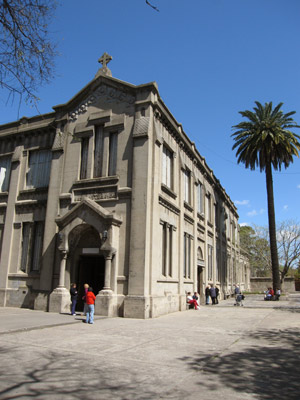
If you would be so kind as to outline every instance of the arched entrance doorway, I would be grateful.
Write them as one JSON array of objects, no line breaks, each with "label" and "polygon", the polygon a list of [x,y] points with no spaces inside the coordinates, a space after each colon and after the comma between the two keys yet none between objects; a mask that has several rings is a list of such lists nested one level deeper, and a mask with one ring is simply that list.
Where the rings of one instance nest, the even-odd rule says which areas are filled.
[{"label": "arched entrance doorway", "polygon": [[76,227],[69,233],[69,249],[70,247],[69,267],[71,282],[75,282],[77,284],[78,292],[78,299],[76,309],[76,311],[82,311],[84,304],[82,298],[85,294],[83,285],[86,283],[93,288],[93,291],[96,296],[104,287],[105,277],[105,258],[101,251],[101,242],[99,234],[95,228],[87,224],[82,224]]},{"label": "arched entrance doorway", "polygon": [[[57,236],[60,259],[58,282],[57,286],[50,295],[49,304],[49,311],[54,312],[69,312],[70,306],[70,293],[69,288],[71,283],[77,282],[81,291],[82,282],[92,285],[95,291],[100,291],[97,295],[95,305],[95,314],[110,316],[118,316],[117,289],[118,254],[119,242],[119,231],[122,221],[117,215],[105,209],[94,201],[88,198],[84,198],[68,212],[61,217],[55,218],[59,231]],[[90,279],[91,283],[82,281]],[[104,287],[103,284],[103,274],[104,276]]]},{"label": "arched entrance doorway", "polygon": [[201,247],[199,246],[197,250],[197,290],[199,294],[200,298],[200,303],[203,304],[205,303],[204,282],[203,276],[204,274],[204,268],[205,266],[203,257],[203,253]]},{"label": "arched entrance doorway", "polygon": [[104,256],[83,255],[79,257],[77,269],[77,277],[76,282],[79,294],[76,309],[78,311],[83,311],[83,302],[82,298],[84,295],[84,289],[83,287],[85,283],[89,284],[93,289],[94,294],[96,295],[102,290],[104,286],[105,274],[105,260]]}]

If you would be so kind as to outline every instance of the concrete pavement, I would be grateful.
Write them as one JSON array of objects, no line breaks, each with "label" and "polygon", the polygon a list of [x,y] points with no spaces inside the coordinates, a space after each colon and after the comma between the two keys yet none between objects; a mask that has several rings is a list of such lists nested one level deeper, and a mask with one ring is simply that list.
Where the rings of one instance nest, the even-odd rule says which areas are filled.
[{"label": "concrete pavement", "polygon": [[298,400],[300,391],[300,302],[295,301],[288,306],[289,301],[279,302],[282,306],[270,307],[250,307],[250,303],[255,304],[255,300],[247,297],[245,307],[235,307],[228,302],[223,302],[218,306],[202,306],[200,311],[191,310],[172,314],[152,320],[140,320],[116,318],[112,319],[97,317],[94,325],[83,324],[80,317],[47,313],[22,309],[0,308],[0,399],[36,399],[40,400],[65,399],[110,400],[187,399],[193,397],[200,400],[219,399]]}]

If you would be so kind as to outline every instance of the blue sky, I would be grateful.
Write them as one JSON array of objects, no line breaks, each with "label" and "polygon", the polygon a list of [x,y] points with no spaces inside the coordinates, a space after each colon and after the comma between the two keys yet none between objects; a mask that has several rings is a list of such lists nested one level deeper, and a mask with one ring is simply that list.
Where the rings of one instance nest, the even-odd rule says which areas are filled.
[{"label": "blue sky", "polygon": [[[60,54],[56,60],[56,74],[51,84],[41,88],[38,94],[40,98],[39,112],[44,113],[52,111],[52,106],[66,102],[92,79],[100,66],[96,61],[106,51],[114,57],[109,66],[114,77],[135,84],[156,81],[163,100],[199,150],[238,208],[240,223],[267,225],[267,204],[264,172],[246,170],[243,165],[237,165],[235,155],[232,149],[231,127],[241,121],[238,111],[253,108],[255,99],[262,103],[271,101],[275,104],[283,102],[283,112],[296,111],[295,119],[300,125],[300,0],[151,0],[160,9],[160,13],[145,5],[145,0],[87,0],[61,0],[51,27]],[[274,173],[274,188],[277,220],[297,219],[299,214],[300,180],[300,161],[297,157],[291,166],[280,173]],[[0,124],[18,119],[18,104],[6,104],[6,94],[0,90]],[[35,109],[21,105],[19,117],[38,114]]]}]

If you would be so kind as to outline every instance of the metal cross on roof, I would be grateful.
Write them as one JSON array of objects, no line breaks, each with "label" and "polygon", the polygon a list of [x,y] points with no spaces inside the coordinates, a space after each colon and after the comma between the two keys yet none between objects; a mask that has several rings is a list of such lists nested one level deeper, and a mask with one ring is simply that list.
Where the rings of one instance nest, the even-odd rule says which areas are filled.
[{"label": "metal cross on roof", "polygon": [[108,63],[112,60],[112,56],[109,55],[109,54],[105,52],[99,59],[98,62],[102,64],[104,69],[105,68],[106,68]]}]

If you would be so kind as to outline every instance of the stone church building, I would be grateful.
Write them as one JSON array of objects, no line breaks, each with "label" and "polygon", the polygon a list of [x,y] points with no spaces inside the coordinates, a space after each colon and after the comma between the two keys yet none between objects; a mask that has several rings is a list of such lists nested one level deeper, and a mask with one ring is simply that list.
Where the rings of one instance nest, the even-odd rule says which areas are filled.
[{"label": "stone church building", "polygon": [[[70,312],[70,283],[75,282],[82,293],[83,283],[91,285],[96,295],[95,313],[100,315],[148,318],[186,309],[186,292],[198,291],[203,302],[206,284],[219,285],[222,300],[231,294],[235,283],[248,290],[250,283],[250,271],[247,259],[240,253],[239,242],[238,213],[235,206],[215,175],[162,100],[155,82],[136,86],[112,77],[107,65],[111,58],[106,52],[99,60],[102,64],[94,79],[66,103],[53,107],[53,112],[0,125],[0,306],[26,307],[53,312]],[[78,312],[84,305],[78,300]]]}]

